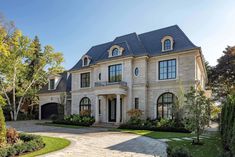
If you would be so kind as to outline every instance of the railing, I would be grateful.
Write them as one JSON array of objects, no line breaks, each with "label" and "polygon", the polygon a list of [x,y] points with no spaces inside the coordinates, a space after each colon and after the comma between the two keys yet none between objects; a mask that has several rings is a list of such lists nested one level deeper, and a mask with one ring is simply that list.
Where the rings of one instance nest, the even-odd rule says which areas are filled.
[{"label": "railing", "polygon": [[127,86],[127,82],[122,81],[118,82],[111,82],[106,81],[102,82],[95,82],[95,87],[108,86],[114,85],[118,85],[126,87]]}]

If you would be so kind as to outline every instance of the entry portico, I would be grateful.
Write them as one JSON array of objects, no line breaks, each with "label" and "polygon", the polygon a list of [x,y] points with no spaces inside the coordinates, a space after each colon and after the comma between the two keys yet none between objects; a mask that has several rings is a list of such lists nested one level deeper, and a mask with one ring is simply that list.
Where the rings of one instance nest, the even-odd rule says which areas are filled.
[{"label": "entry portico", "polygon": [[[127,105],[126,101],[127,89],[127,84],[124,82],[111,83],[107,82],[96,82],[95,85],[96,90],[95,91],[95,97],[96,95],[95,102],[95,115],[96,123],[105,122],[110,123],[114,123],[118,125],[121,122],[125,121],[126,117],[124,113],[125,112],[126,112]],[[101,108],[103,108],[105,113],[101,114]],[[102,97],[103,101],[101,101],[100,97]]]}]

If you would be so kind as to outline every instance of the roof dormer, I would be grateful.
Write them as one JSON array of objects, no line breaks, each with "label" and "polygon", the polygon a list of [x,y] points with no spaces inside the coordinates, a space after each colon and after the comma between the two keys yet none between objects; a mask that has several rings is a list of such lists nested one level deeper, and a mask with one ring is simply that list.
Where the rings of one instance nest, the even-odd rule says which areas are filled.
[{"label": "roof dormer", "polygon": [[61,79],[61,75],[57,74],[55,75],[50,75],[48,78],[48,90],[55,90],[58,84]]},{"label": "roof dormer", "polygon": [[108,49],[109,57],[113,57],[120,56],[123,54],[124,48],[118,45],[112,45],[114,46],[110,47],[109,51]]},{"label": "roof dormer", "polygon": [[84,55],[82,58],[82,65],[83,67],[88,66],[89,66],[89,65],[91,61],[91,57],[87,55]]},{"label": "roof dormer", "polygon": [[174,42],[173,38],[170,36],[164,36],[161,41],[162,45],[162,52],[170,51],[173,50],[173,46]]}]

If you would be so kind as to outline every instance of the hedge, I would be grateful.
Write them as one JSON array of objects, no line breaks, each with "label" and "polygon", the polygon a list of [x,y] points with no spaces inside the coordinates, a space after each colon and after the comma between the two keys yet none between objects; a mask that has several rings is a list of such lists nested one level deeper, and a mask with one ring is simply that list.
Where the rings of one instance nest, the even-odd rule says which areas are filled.
[{"label": "hedge", "polygon": [[226,100],[226,101],[223,102],[223,104],[221,116],[221,123],[220,125],[222,140],[224,148],[225,151],[232,156],[235,156],[235,93],[230,95],[229,95]]},{"label": "hedge", "polygon": [[21,133],[20,136],[20,140],[24,141],[22,142],[24,143],[17,143],[12,145],[12,146],[4,148],[0,148],[0,157],[8,157],[13,156],[20,155],[24,153],[35,151],[40,149],[44,147],[45,145],[41,136],[35,135],[25,134]]},{"label": "hedge", "polygon": [[140,126],[125,124],[123,124],[119,126],[119,129],[125,129],[140,130],[144,130],[157,131],[172,132],[188,133],[190,133],[192,132],[182,127],[163,127],[147,126]]},{"label": "hedge", "polygon": [[90,116],[82,116],[75,114],[73,115],[66,116],[62,119],[53,120],[52,122],[56,124],[74,125],[81,126],[90,126],[95,122],[95,118]]}]

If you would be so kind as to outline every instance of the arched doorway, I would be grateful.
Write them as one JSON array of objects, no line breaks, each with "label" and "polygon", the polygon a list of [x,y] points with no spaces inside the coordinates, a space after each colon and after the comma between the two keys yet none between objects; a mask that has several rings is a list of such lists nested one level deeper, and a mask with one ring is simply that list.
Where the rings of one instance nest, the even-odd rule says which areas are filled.
[{"label": "arched doorway", "polygon": [[58,110],[59,104],[57,103],[49,103],[42,105],[41,110],[41,119],[50,119],[54,116],[58,116]]},{"label": "arched doorway", "polygon": [[173,119],[174,117],[172,110],[174,105],[177,103],[177,97],[172,93],[166,92],[168,93],[164,93],[160,95],[157,101],[157,118],[160,119],[160,118]]}]

